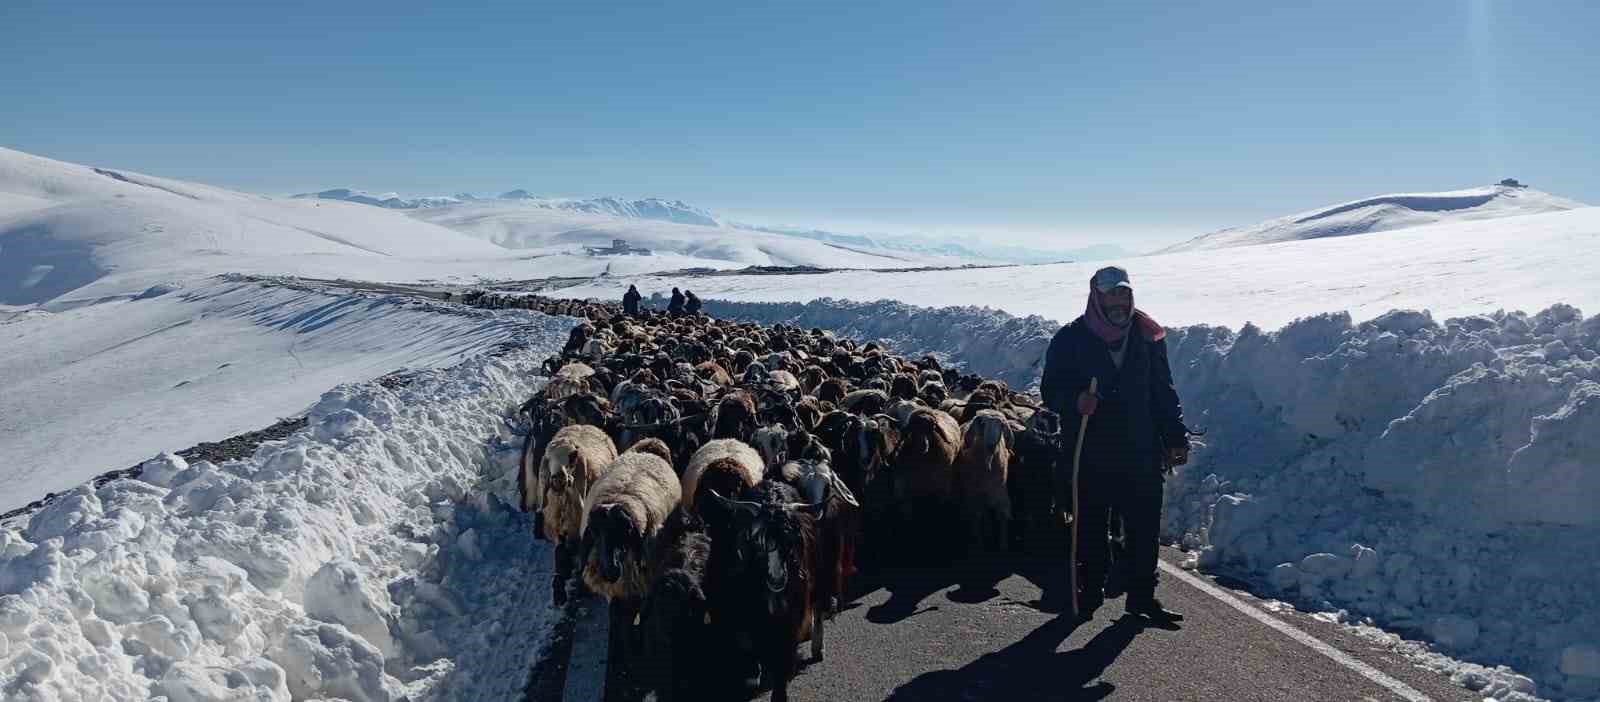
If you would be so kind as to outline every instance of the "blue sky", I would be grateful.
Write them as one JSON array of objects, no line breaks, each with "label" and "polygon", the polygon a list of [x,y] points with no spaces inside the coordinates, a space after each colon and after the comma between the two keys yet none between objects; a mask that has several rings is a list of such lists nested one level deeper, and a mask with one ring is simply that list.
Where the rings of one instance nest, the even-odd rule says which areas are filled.
[{"label": "blue sky", "polygon": [[585,3],[497,2],[455,6],[364,2],[271,4],[7,0],[0,16],[0,145],[51,156],[276,194],[339,186],[422,194],[523,189],[551,195],[651,195],[678,198],[750,221],[876,231],[963,234],[1039,244],[1121,243],[1136,248],[1333,202],[1386,192],[1465,187],[1512,175],[1551,192],[1600,205],[1600,53],[1595,43],[1600,3],[1451,1],[1300,3],[853,2]]}]

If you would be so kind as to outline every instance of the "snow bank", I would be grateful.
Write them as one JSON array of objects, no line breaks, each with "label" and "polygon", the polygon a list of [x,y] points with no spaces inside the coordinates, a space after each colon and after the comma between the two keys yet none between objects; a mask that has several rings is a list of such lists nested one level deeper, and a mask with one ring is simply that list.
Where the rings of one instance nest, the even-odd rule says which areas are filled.
[{"label": "snow bank", "polygon": [[1202,326],[1175,330],[1170,339],[1175,377],[1192,421],[1210,431],[1193,464],[1167,485],[1167,536],[1201,548],[1200,565],[1244,574],[1280,596],[1311,608],[1344,610],[1351,618],[1426,637],[1452,656],[1513,665],[1542,681],[1544,694],[1584,697],[1600,692],[1600,678],[1578,662],[1600,633],[1600,508],[1600,317],[1583,320],[1577,309],[1559,305],[1534,315],[1506,312],[1437,322],[1425,313],[1397,311],[1356,326],[1343,314],[1306,318],[1271,334],[1249,326],[1239,332]]},{"label": "snow bank", "polygon": [[282,441],[266,442],[248,459],[216,465],[163,455],[147,463],[141,478],[81,487],[33,515],[26,523],[0,529],[0,686],[9,700],[171,699],[176,700],[403,699],[508,699],[519,693],[551,615],[543,597],[548,557],[529,535],[529,522],[515,507],[514,465],[521,445],[506,417],[537,387],[536,360],[558,348],[572,322],[544,317],[536,346],[527,350],[472,358],[452,368],[420,372],[401,388],[372,383],[336,386],[312,407],[307,428]]},{"label": "snow bank", "polygon": [[330,386],[372,379],[403,368],[445,367],[500,344],[525,341],[542,333],[544,318],[519,311],[470,310],[408,296],[246,281],[234,276],[155,285],[132,300],[119,300],[47,314],[26,316],[0,325],[0,483],[0,512],[53,492],[67,489],[105,471],[129,467],[149,456],[250,431],[301,413]]}]

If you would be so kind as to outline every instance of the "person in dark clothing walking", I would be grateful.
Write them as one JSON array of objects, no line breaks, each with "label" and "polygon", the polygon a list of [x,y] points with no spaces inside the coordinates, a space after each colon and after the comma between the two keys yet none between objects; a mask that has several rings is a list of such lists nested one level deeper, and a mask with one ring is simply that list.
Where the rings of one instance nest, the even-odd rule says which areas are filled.
[{"label": "person in dark clothing walking", "polygon": [[[1132,286],[1124,269],[1109,266],[1093,274],[1086,312],[1057,332],[1047,351],[1041,387],[1043,403],[1062,417],[1063,444],[1070,452],[1076,443],[1081,417],[1089,417],[1083,444],[1077,489],[1079,506],[1077,563],[1068,565],[1079,569],[1078,617],[1087,619],[1104,600],[1103,586],[1109,561],[1108,518],[1113,509],[1121,516],[1126,593],[1125,609],[1130,613],[1170,622],[1183,619],[1156,599],[1158,544],[1165,469],[1188,462],[1188,434],[1169,368],[1164,328],[1134,306]],[[1098,392],[1090,393],[1090,378],[1098,378]],[[1060,462],[1071,471],[1071,454]]]},{"label": "person in dark clothing walking", "polygon": [[684,313],[685,298],[678,288],[674,287],[668,307],[668,313],[672,316],[680,316]]},{"label": "person in dark clothing walking", "polygon": [[685,290],[684,293],[686,300],[684,308],[686,313],[692,316],[698,314],[702,308],[702,304],[699,298],[691,291]]},{"label": "person in dark clothing walking", "polygon": [[625,314],[629,316],[638,316],[639,312],[639,303],[642,297],[635,285],[630,285],[628,289],[625,293],[622,301]]}]

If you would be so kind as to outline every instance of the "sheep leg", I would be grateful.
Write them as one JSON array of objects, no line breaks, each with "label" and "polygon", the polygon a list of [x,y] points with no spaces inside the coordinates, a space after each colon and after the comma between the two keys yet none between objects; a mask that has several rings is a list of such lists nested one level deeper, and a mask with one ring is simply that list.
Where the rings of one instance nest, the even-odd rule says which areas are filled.
[{"label": "sheep leg", "polygon": [[555,607],[563,606],[567,599],[567,584],[571,577],[573,568],[575,547],[569,539],[562,539],[557,543],[553,553],[554,565],[551,583],[552,589],[552,601]]},{"label": "sheep leg", "polygon": [[820,609],[816,609],[813,613],[813,628],[811,646],[813,662],[819,662],[823,660],[824,652],[824,610]]}]

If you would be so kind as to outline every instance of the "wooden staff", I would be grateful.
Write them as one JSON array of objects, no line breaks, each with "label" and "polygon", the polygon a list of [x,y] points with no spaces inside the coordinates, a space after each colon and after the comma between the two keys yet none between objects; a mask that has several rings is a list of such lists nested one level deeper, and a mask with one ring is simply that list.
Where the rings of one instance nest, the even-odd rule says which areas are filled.
[{"label": "wooden staff", "polygon": [[[1075,616],[1079,616],[1078,575],[1078,559],[1079,525],[1081,521],[1081,514],[1079,508],[1079,476],[1082,450],[1090,415],[1086,414],[1081,417],[1074,453],[1071,485],[1072,501],[1072,514],[1069,565],[1069,587],[1071,591],[1072,610]],[[1092,376],[1088,394],[1097,395],[1098,379]]]}]

